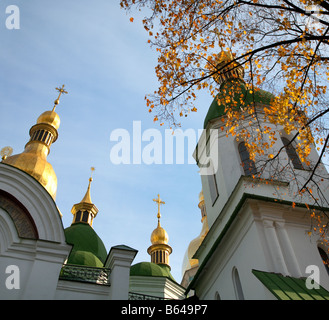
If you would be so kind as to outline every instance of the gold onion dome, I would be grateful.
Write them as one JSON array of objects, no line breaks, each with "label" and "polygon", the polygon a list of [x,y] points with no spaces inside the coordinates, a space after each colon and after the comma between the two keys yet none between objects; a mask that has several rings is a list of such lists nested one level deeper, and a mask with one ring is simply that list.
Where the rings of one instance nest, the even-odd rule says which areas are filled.
[{"label": "gold onion dome", "polygon": [[200,234],[194,239],[190,242],[183,259],[182,271],[183,275],[187,271],[196,267],[198,267],[199,263],[198,259],[193,258],[194,255],[200,246],[203,241],[209,230],[205,205],[203,191],[201,191],[199,195],[199,202],[198,207],[200,207],[202,219],[201,217],[202,228]]},{"label": "gold onion dome", "polygon": [[62,93],[67,93],[64,89],[64,84],[61,88],[55,88],[59,91],[59,95],[53,107],[52,111],[47,111],[43,113],[38,117],[37,122],[29,131],[30,139],[26,145],[24,150],[22,153],[5,158],[2,162],[13,166],[24,171],[36,179],[48,192],[54,200],[56,199],[57,185],[57,177],[51,165],[47,160],[47,157],[50,152],[50,145],[57,140],[58,134],[57,130],[58,130],[60,123],[60,119],[58,115],[55,111],[55,107],[59,104],[59,98]]},{"label": "gold onion dome", "polygon": [[45,123],[48,124],[58,130],[58,129],[60,125],[60,118],[58,114],[54,111],[46,111],[40,115],[37,120],[37,124]]},{"label": "gold onion dome", "polygon": [[208,64],[208,68],[209,68],[215,81],[220,85],[226,81],[226,80],[234,78],[243,80],[244,76],[244,69],[239,63],[235,61],[233,62],[234,58],[231,52],[227,51],[221,51],[215,58],[215,59]]},{"label": "gold onion dome", "polygon": [[169,260],[169,256],[172,252],[172,248],[168,244],[169,238],[167,233],[164,228],[161,227],[160,222],[161,215],[160,212],[160,205],[166,203],[161,200],[158,194],[158,198],[152,200],[158,204],[158,212],[157,216],[158,220],[157,228],[153,230],[150,240],[152,245],[148,248],[147,252],[151,255],[151,263],[167,265],[170,269]]},{"label": "gold onion dome", "polygon": [[166,230],[161,227],[160,222],[158,222],[158,225],[156,229],[155,228],[151,235],[151,241],[152,245],[157,244],[168,244],[169,238],[167,233]]}]

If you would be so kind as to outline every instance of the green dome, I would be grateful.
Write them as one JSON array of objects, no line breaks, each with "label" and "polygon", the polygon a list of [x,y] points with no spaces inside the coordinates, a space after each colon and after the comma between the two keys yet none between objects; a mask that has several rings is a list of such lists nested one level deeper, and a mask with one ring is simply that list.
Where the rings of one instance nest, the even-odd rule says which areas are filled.
[{"label": "green dome", "polygon": [[104,244],[92,227],[88,224],[82,223],[76,223],[65,229],[66,242],[73,245],[73,247],[67,262],[69,264],[73,264],[90,266],[95,267],[103,267],[104,264],[107,257],[107,252]]},{"label": "green dome", "polygon": [[[248,90],[244,81],[240,79],[229,79],[228,81],[224,82],[221,86],[219,94],[215,97],[209,109],[204,121],[204,128],[206,128],[208,122],[224,115],[227,107],[230,107],[231,102],[226,105],[222,104],[218,105],[218,100],[222,102],[227,93],[224,91],[229,91],[233,88],[236,91],[234,95],[233,99],[236,103],[234,105],[234,109],[239,109],[242,103],[244,107],[250,105],[254,102],[265,105],[269,105],[271,101],[274,97],[274,95],[266,91],[259,89],[255,90],[253,94]],[[231,98],[228,99],[233,100]]]},{"label": "green dome", "polygon": [[88,266],[96,267],[100,267],[100,268],[104,266],[104,263],[99,260],[93,253],[85,251],[72,251],[72,252],[69,257],[68,262],[68,264],[72,264]]},{"label": "green dome", "polygon": [[143,276],[162,277],[166,277],[174,281],[175,281],[173,277],[170,272],[170,267],[166,265],[157,264],[150,262],[141,262],[131,266],[130,272],[130,276]]}]

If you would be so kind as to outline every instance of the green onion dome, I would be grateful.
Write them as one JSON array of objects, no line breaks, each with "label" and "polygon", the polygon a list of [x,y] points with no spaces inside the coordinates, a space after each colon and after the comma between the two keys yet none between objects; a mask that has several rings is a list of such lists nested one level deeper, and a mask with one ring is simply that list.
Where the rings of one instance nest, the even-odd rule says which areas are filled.
[{"label": "green onion dome", "polygon": [[274,95],[266,91],[256,88],[252,91],[253,90],[248,89],[246,83],[242,79],[236,78],[230,78],[221,84],[220,91],[211,104],[207,114],[204,121],[204,128],[206,128],[209,122],[226,114],[226,113],[229,108],[233,108],[233,110],[237,110],[251,106],[255,103],[259,105],[269,105],[272,99],[274,99]]},{"label": "green onion dome", "polygon": [[150,262],[141,262],[131,266],[130,272],[130,276],[142,276],[161,277],[165,277],[175,281],[173,277],[170,272],[170,268],[168,265],[162,264],[157,264]]},{"label": "green onion dome", "polygon": [[69,227],[65,229],[66,243],[74,245],[66,263],[70,264],[83,265],[93,267],[103,267],[104,264],[107,257],[107,252],[103,242],[91,226],[87,223],[79,223],[74,223]]}]

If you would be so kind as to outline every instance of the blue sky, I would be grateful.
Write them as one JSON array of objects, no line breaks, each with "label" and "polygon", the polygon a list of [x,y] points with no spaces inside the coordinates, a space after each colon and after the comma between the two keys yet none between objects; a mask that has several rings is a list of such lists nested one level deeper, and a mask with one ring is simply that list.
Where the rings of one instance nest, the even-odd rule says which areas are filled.
[{"label": "blue sky", "polygon": [[[120,8],[119,1],[85,1],[16,0],[0,2],[0,88],[1,113],[0,122],[0,149],[8,145],[14,148],[14,154],[22,152],[29,137],[29,130],[41,113],[52,108],[57,95],[55,88],[64,84],[69,94],[62,97],[56,110],[61,119],[58,140],[52,145],[48,161],[52,164],[58,179],[57,204],[63,215],[63,226],[68,227],[72,220],[71,207],[82,199],[87,187],[90,174],[90,167],[94,166],[96,170],[93,175],[92,200],[99,210],[93,226],[109,251],[111,246],[124,244],[139,250],[134,262],[151,261],[146,249],[150,246],[150,236],[157,223],[157,205],[151,200],[159,194],[166,203],[161,210],[161,223],[169,235],[169,243],[173,249],[171,260],[172,273],[177,281],[181,281],[181,267],[185,251],[190,241],[201,232],[201,216],[198,206],[198,196],[201,189],[201,182],[196,165],[188,164],[186,155],[184,164],[143,164],[116,165],[111,162],[110,153],[115,143],[110,141],[111,131],[120,128],[132,133],[133,121],[141,121],[142,131],[154,128],[163,132],[168,127],[153,123],[153,115],[149,114],[144,99],[145,94],[152,93],[158,85],[154,70],[157,63],[156,52],[147,43],[147,34],[140,23],[145,14],[137,12],[132,13],[135,19],[132,24],[129,20],[130,16]],[[204,94],[198,101],[198,112],[190,115],[182,124],[182,129],[200,129],[212,98]],[[20,30],[10,30],[6,28],[6,7],[13,4],[20,8]]]}]

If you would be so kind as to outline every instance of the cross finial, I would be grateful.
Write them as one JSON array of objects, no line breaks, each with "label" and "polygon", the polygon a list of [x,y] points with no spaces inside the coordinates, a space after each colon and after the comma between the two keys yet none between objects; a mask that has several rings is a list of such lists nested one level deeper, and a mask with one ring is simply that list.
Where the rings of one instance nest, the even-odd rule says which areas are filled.
[{"label": "cross finial", "polygon": [[95,170],[95,167],[91,167],[91,174],[89,179],[90,183],[92,180],[92,175]]},{"label": "cross finial", "polygon": [[56,106],[59,104],[59,99],[62,93],[64,94],[68,94],[69,93],[65,90],[64,89],[65,85],[63,84],[61,88],[56,87],[55,89],[60,92],[59,93],[59,94],[57,99],[55,100],[53,110],[51,111],[55,111]]},{"label": "cross finial", "polygon": [[92,203],[90,193],[91,182],[93,181],[92,176],[93,171],[95,171],[95,168],[93,167],[91,167],[91,174],[89,180],[87,191],[84,197],[81,201],[82,202],[88,203]]},{"label": "cross finial", "polygon": [[160,199],[160,195],[158,193],[158,197],[159,198],[155,199],[152,200],[158,204],[158,212],[157,216],[158,220],[158,222],[161,216],[160,212],[160,208],[161,204],[165,204],[165,202]]}]

